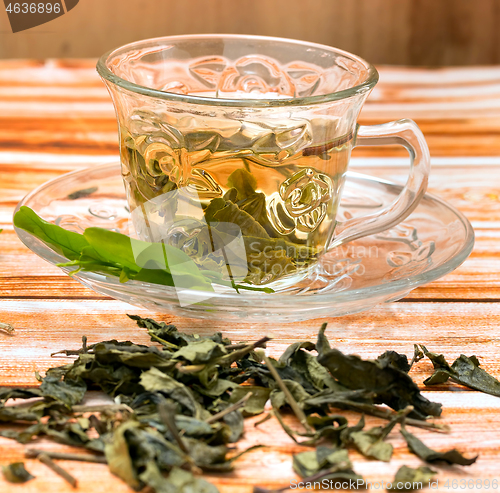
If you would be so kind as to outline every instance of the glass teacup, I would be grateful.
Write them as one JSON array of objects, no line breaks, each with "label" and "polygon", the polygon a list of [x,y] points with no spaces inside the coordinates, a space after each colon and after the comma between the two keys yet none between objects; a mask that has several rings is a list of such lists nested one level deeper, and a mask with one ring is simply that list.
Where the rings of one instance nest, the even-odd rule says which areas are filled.
[{"label": "glass teacup", "polygon": [[[220,272],[226,279],[283,289],[303,279],[327,250],[352,240],[390,228],[409,215],[425,192],[429,170],[429,152],[422,133],[413,121],[406,120],[371,126],[358,126],[356,121],[362,105],[379,78],[376,69],[361,58],[337,49],[312,43],[268,37],[231,35],[188,35],[144,40],[124,46],[102,56],[97,67],[112,96],[119,124],[122,169],[135,235],[142,240],[165,243],[180,249],[195,261],[199,268]],[[340,222],[336,218],[352,148],[356,145],[395,144],[402,144],[410,152],[411,168],[407,184],[398,199],[387,208],[375,214]]]}]

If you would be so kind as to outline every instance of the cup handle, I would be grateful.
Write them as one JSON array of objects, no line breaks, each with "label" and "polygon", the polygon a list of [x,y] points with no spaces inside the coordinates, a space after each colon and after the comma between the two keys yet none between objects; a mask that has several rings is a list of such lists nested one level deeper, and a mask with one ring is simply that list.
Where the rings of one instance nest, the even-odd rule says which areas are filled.
[{"label": "cup handle", "polygon": [[378,125],[365,126],[357,125],[355,141],[355,146],[392,145],[397,144],[401,145],[409,151],[410,157],[410,171],[407,183],[396,200],[386,207],[376,213],[350,219],[344,222],[337,222],[335,236],[330,244],[329,249],[359,238],[386,230],[401,222],[415,209],[427,189],[428,177],[430,169],[430,156],[427,144],[421,131],[415,122],[409,119],[400,120]]}]

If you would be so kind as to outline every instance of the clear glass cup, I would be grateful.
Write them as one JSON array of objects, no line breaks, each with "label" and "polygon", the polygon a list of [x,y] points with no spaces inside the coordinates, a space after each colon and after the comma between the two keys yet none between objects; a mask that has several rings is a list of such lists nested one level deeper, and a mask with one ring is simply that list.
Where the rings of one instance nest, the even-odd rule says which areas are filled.
[{"label": "clear glass cup", "polygon": [[[411,213],[425,193],[430,165],[428,148],[421,132],[414,122],[406,119],[380,125],[359,126],[356,119],[366,98],[378,80],[377,70],[361,58],[337,49],[312,43],[268,37],[233,35],[191,35],[150,39],[126,45],[102,56],[96,66],[113,99],[119,124],[122,171],[135,234],[142,240],[167,243],[184,251],[203,269],[217,271],[230,280],[283,289],[298,282],[318,266],[318,258],[328,250],[349,241],[387,229],[399,223]],[[410,171],[408,181],[398,198],[387,208],[377,213],[340,222],[336,217],[351,153],[353,146],[401,144],[410,152]]]}]

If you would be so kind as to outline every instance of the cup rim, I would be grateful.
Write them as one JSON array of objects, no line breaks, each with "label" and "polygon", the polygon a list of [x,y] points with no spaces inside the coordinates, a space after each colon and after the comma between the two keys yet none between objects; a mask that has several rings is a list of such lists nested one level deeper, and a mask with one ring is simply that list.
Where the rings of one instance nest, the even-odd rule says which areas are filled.
[{"label": "cup rim", "polygon": [[[368,92],[375,86],[379,78],[378,72],[374,66],[362,58],[346,51],[326,45],[287,38],[255,35],[227,34],[192,34],[186,35],[167,36],[145,39],[126,44],[105,53],[99,58],[96,68],[98,73],[104,80],[135,93],[160,99],[194,104],[239,107],[287,107],[313,105],[335,101],[348,98]],[[326,94],[303,97],[267,99],[231,99],[179,94],[146,87],[127,80],[118,76],[108,68],[107,62],[111,56],[122,50],[134,48],[141,44],[163,41],[175,41],[193,39],[200,39],[221,38],[265,40],[300,44],[333,52],[351,59],[365,66],[367,70],[367,75],[361,83],[349,88]]]}]

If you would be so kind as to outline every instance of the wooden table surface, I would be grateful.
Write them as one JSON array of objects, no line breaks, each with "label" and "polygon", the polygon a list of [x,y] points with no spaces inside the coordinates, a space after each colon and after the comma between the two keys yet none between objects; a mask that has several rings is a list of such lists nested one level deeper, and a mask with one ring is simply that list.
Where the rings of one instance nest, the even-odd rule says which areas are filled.
[{"label": "wooden table surface", "polygon": [[[340,350],[371,358],[390,348],[410,355],[417,341],[453,360],[461,353],[478,355],[485,370],[500,378],[500,67],[456,68],[433,70],[380,67],[381,80],[365,106],[359,122],[369,124],[407,117],[415,119],[427,137],[433,161],[429,190],[450,202],[468,217],[476,231],[476,245],[469,259],[454,272],[437,281],[414,290],[406,299],[380,306],[363,313],[329,320],[329,336]],[[33,374],[65,361],[51,359],[50,353],[62,348],[78,348],[84,333],[92,343],[103,339],[129,339],[146,344],[150,338],[124,315],[128,313],[148,313],[88,290],[30,252],[17,238],[10,221],[17,202],[33,188],[63,173],[118,158],[117,130],[111,101],[94,69],[94,61],[71,60],[51,61],[0,61],[0,228],[5,228],[0,237],[0,320],[17,328],[14,335],[0,334],[0,385],[37,385]],[[478,461],[470,467],[437,466],[440,492],[456,489],[450,480],[475,479],[475,486],[466,490],[489,491],[481,481],[500,478],[500,399],[450,384],[427,389],[425,394],[445,405],[442,421],[453,427],[449,435],[417,431],[429,446],[442,450],[454,447],[470,455],[480,454]],[[255,429],[249,421],[245,444],[262,442],[272,447],[255,451],[238,460],[234,474],[210,477],[223,493],[250,493],[254,484],[280,487],[296,477],[291,468],[291,455],[299,450],[273,420]],[[133,491],[99,464],[63,463],[79,479],[79,488],[73,491],[63,480],[37,461],[28,460],[28,468],[38,478],[24,485],[10,485],[0,476],[0,492],[64,492],[123,493]],[[292,341],[315,338],[322,319],[292,324],[222,324],[159,314],[148,315],[176,324],[180,329],[206,334],[219,329],[235,341],[256,339],[264,333],[275,335],[268,352],[275,357]],[[357,148],[353,154],[352,169],[403,182],[407,171],[407,158],[399,148]],[[408,451],[399,434],[393,432],[394,458],[390,463],[367,461],[353,451],[351,455],[356,471],[371,481],[391,480],[400,465],[419,466],[423,463]],[[22,460],[23,445],[0,437],[0,464]],[[411,374],[419,384],[431,373],[431,365],[423,360]],[[50,450],[67,450],[64,446],[41,443]]]}]

